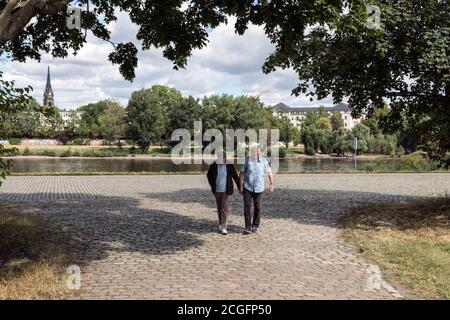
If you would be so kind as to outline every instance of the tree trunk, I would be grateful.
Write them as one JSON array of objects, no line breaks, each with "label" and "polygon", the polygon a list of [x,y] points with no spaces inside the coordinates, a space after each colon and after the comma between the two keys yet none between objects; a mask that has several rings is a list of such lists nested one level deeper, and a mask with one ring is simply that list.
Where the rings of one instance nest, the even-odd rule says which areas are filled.
[{"label": "tree trunk", "polygon": [[0,14],[0,47],[21,33],[32,18],[39,14],[47,14],[54,15],[62,11],[66,7],[69,0],[9,0]]}]

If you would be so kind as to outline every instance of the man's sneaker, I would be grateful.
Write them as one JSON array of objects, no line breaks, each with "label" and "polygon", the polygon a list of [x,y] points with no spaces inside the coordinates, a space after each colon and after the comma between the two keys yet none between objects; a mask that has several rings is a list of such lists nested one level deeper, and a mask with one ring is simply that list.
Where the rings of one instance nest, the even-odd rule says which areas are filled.
[{"label": "man's sneaker", "polygon": [[223,228],[222,230],[221,228],[221,234],[223,235],[227,235],[228,233],[226,229],[227,228]]},{"label": "man's sneaker", "polygon": [[258,227],[254,226],[251,228],[251,230],[253,233],[257,233],[258,229]]},{"label": "man's sneaker", "polygon": [[252,230],[250,229],[245,229],[243,232],[244,235],[247,235],[252,233]]}]

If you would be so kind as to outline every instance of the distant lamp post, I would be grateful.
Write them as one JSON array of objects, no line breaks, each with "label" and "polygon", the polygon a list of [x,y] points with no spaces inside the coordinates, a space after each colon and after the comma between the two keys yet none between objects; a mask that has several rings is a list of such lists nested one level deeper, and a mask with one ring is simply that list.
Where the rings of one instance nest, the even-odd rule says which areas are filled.
[{"label": "distant lamp post", "polygon": [[355,171],[357,171],[357,157],[358,143],[358,139],[356,136],[353,141],[354,157]]},{"label": "distant lamp post", "polygon": [[358,139],[356,136],[353,141],[354,156],[356,157],[357,156],[358,144]]}]

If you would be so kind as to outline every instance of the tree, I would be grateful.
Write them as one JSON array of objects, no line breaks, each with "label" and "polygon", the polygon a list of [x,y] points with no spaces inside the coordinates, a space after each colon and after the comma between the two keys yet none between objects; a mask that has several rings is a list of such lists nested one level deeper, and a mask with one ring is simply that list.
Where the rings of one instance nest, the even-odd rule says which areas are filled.
[{"label": "tree", "polygon": [[[20,88],[16,87],[14,81],[7,81],[3,79],[3,74],[0,70],[0,124],[2,124],[6,116],[15,111],[25,109],[31,100],[32,98],[29,94],[32,89],[31,87],[24,88]],[[11,160],[5,160],[1,157],[4,155],[17,150],[16,148],[6,148],[0,143],[0,187],[2,183],[2,179],[5,179],[6,175],[9,174],[9,170],[11,169],[13,164]]]},{"label": "tree", "polygon": [[342,116],[340,112],[334,111],[336,112],[333,112],[330,118],[331,124],[332,126],[332,130],[335,131],[339,130],[340,128],[344,128],[344,121]]},{"label": "tree", "polygon": [[319,117],[318,116],[315,112],[308,112],[307,111],[306,116],[302,122],[301,127],[303,128],[307,128],[311,126],[315,126]]},{"label": "tree", "polygon": [[0,133],[5,138],[54,138],[62,128],[62,120],[55,106],[45,107],[45,113],[41,112],[43,110],[36,100],[31,98],[26,105],[12,112],[4,112],[0,124]]},{"label": "tree", "polygon": [[377,154],[385,154],[390,155],[395,154],[397,143],[397,137],[394,135],[385,135],[381,133],[378,133],[374,138],[373,144],[370,147],[370,152]]},{"label": "tree", "polygon": [[[217,129],[222,131],[222,134],[225,134],[225,130],[229,128],[235,128],[236,123],[235,121],[237,105],[235,96],[224,94],[222,95],[214,95],[202,98],[202,115],[201,119],[203,123],[203,131],[210,129]],[[248,119],[243,115],[239,115],[245,121]]]},{"label": "tree", "polygon": [[179,102],[169,106],[167,113],[169,121],[168,120],[167,130],[165,135],[165,139],[169,145],[174,145],[179,142],[172,142],[171,139],[172,132],[178,129],[186,129],[190,131],[192,136],[194,133],[194,122],[201,120],[201,107],[198,100],[191,96],[187,97],[183,97]]},{"label": "tree", "polygon": [[374,139],[370,132],[370,128],[361,123],[358,123],[352,130],[352,138],[357,138],[358,140],[358,154],[363,154],[369,151],[372,143],[374,142]]},{"label": "tree", "polygon": [[80,125],[80,130],[83,136],[94,139],[103,138],[100,129],[100,116],[102,116],[108,108],[109,105],[113,104],[118,105],[118,102],[111,100],[103,100],[95,103],[91,103],[80,107],[77,109],[82,113]]},{"label": "tree", "polygon": [[293,135],[292,126],[288,118],[287,117],[283,117],[279,122],[278,128],[280,131],[280,141],[284,143],[287,149],[289,147],[289,143],[293,140]]},{"label": "tree", "polygon": [[336,103],[347,97],[355,116],[378,105],[383,105],[388,99],[391,110],[389,116],[393,129],[397,127],[396,122],[400,120],[402,112],[406,112],[409,118],[414,118],[417,122],[412,126],[419,137],[421,145],[432,159],[445,160],[445,154],[450,148],[450,79],[448,71],[450,67],[450,2],[431,0],[418,1],[404,0],[377,0],[369,3],[379,7],[381,12],[381,28],[367,28],[368,14],[366,10],[367,1],[336,1],[318,2],[306,1],[294,2],[288,1],[252,2],[252,8],[237,20],[243,31],[249,22],[265,24],[265,30],[272,42],[276,44],[276,49],[266,61],[263,69],[268,73],[279,67],[284,68],[292,67],[298,74],[300,81],[298,87],[294,89],[293,94],[315,95],[320,99],[332,96]]},{"label": "tree", "polygon": [[128,125],[127,136],[138,144],[142,151],[147,152],[151,144],[163,142],[166,135],[166,129],[169,122],[167,115],[168,110],[173,106],[179,104],[182,99],[182,95],[178,90],[164,86],[156,85],[148,89],[144,89],[133,92],[128,104],[127,109],[126,121]]},{"label": "tree", "polygon": [[387,104],[384,104],[384,105],[380,107],[376,106],[373,107],[371,111],[367,116],[367,118],[361,121],[361,123],[369,127],[372,134],[376,136],[377,135],[386,131],[383,125],[383,122],[389,115],[390,110]]},{"label": "tree", "polygon": [[331,139],[330,143],[332,147],[332,152],[334,152],[339,156],[341,156],[351,151],[352,149],[352,140],[347,130],[346,130],[342,127],[332,132]]},{"label": "tree", "polygon": [[33,112],[38,121],[37,127],[38,132],[37,136],[41,138],[56,138],[63,131],[64,127],[64,123],[62,118],[58,110],[58,107],[54,106],[49,106],[48,109],[51,110],[51,113],[47,115],[44,115],[38,112]]},{"label": "tree", "polygon": [[64,128],[62,132],[58,135],[58,139],[64,144],[66,144],[69,140],[77,138],[81,138],[81,118],[77,115],[78,110],[72,110],[69,114],[69,120],[64,124]]},{"label": "tree", "polygon": [[110,145],[116,141],[120,149],[122,145],[121,144],[120,139],[124,136],[126,127],[125,126],[125,110],[120,104],[116,103],[112,103],[107,105],[107,106],[103,113],[99,116],[98,120],[99,124],[99,130],[102,136],[108,143]]},{"label": "tree", "polygon": [[331,132],[333,128],[332,123],[329,117],[326,117],[322,116],[317,119],[316,124],[315,124],[317,128],[322,129],[326,131]]},{"label": "tree", "polygon": [[271,118],[273,114],[263,106],[265,105],[257,98],[246,96],[240,96],[235,98],[234,120],[231,124],[231,128],[240,129],[253,129],[257,131],[261,129],[269,129],[273,126],[267,124],[267,117],[269,112]]},{"label": "tree", "polygon": [[[206,2],[200,1],[188,2],[188,7],[183,7],[184,1],[149,0],[141,1],[83,0],[76,1],[66,0],[0,0],[0,46],[2,53],[6,53],[13,59],[23,62],[28,58],[39,60],[42,52],[50,53],[55,57],[66,57],[70,51],[77,52],[86,43],[85,30],[90,30],[95,37],[112,43],[112,51],[108,58],[111,62],[120,66],[120,71],[125,78],[129,80],[134,79],[137,62],[137,48],[133,42],[113,43],[110,38],[110,23],[117,20],[116,14],[120,11],[128,13],[132,22],[140,27],[135,37],[142,43],[142,50],[148,50],[152,47],[164,48],[164,56],[172,61],[175,68],[184,67],[193,49],[200,49],[206,45],[208,35],[207,28],[214,28],[226,20],[225,12],[219,8],[221,1]],[[71,29],[67,28],[67,11],[68,5],[78,6],[81,11],[81,29],[75,28]]]},{"label": "tree", "polygon": [[292,130],[292,140],[295,147],[301,143],[301,132],[297,127],[293,127]]},{"label": "tree", "polygon": [[410,128],[404,128],[400,131],[398,139],[399,144],[403,149],[406,153],[412,153],[417,151],[418,145],[418,139],[416,133]]},{"label": "tree", "polygon": [[329,118],[329,115],[327,111],[326,110],[325,106],[321,105],[320,104],[319,109],[317,113],[319,118]]},{"label": "tree", "polygon": [[330,140],[330,132],[326,130],[317,128],[317,127],[313,125],[302,129],[301,134],[301,140],[304,145],[305,149],[305,153],[309,155],[314,155],[319,152],[327,153],[331,151]]}]

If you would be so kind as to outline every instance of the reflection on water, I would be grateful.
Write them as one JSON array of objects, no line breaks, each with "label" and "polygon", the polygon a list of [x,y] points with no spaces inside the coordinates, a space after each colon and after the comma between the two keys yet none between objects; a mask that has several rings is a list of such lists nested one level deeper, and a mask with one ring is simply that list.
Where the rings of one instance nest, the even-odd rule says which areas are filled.
[{"label": "reflection on water", "polygon": [[[115,159],[111,158],[103,159],[70,158],[55,158],[43,159],[21,158],[14,160],[14,164],[13,173],[62,173],[66,174],[77,173],[94,173],[98,172],[107,173],[162,173],[167,172],[171,173],[206,172],[208,165],[174,165],[170,159],[139,159],[135,158],[121,159]],[[355,161],[351,159],[288,159],[290,160],[280,160],[279,173],[298,173],[320,171],[327,171],[332,172],[344,170],[354,170],[356,165],[357,171],[367,171],[376,166],[376,161],[364,160],[359,160],[355,165]],[[388,170],[395,170],[398,161],[393,160],[388,162],[383,167]]]}]

